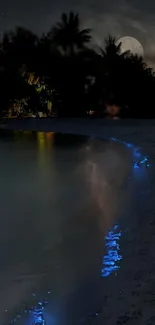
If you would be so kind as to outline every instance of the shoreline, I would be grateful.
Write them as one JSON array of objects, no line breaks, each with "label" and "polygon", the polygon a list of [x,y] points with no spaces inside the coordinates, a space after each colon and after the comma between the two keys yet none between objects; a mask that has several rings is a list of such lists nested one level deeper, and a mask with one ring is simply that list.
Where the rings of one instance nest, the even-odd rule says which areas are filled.
[{"label": "shoreline", "polygon": [[144,146],[148,140],[148,138],[152,140],[154,139],[155,120],[133,120],[129,119],[125,120],[108,120],[104,119],[80,118],[28,118],[26,119],[2,119],[0,125],[0,130],[12,130],[44,132],[53,132],[79,135],[83,135],[102,138],[116,137],[123,141],[132,142],[136,145],[140,146]]}]

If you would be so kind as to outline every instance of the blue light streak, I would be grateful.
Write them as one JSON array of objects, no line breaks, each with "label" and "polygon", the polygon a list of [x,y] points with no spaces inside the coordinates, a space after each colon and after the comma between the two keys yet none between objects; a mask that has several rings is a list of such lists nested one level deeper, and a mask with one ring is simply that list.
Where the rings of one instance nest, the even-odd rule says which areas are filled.
[{"label": "blue light streak", "polygon": [[111,273],[115,271],[115,272],[120,268],[119,263],[119,262],[122,258],[122,257],[119,253],[120,248],[119,245],[119,241],[122,234],[121,231],[118,230],[118,226],[114,226],[114,228],[108,232],[107,236],[105,238],[105,244],[107,252],[103,258],[103,267],[101,271],[101,275],[102,277],[106,277],[110,275]]},{"label": "blue light streak", "polygon": [[35,307],[33,312],[34,320],[34,325],[44,325],[46,324],[43,313],[43,308],[44,310],[43,304],[44,303],[40,302],[39,301],[38,306]]},{"label": "blue light streak", "polygon": [[[110,275],[112,273],[118,271],[120,267],[119,262],[121,261],[122,257],[123,256],[119,254],[120,247],[119,246],[119,241],[122,233],[118,230],[118,226],[115,226],[108,234],[105,238],[106,244],[105,242],[106,250],[107,250],[106,254],[103,258],[103,267],[101,271],[101,275],[102,277],[106,277]],[[135,147],[133,144],[125,142],[115,138],[116,137],[113,137],[109,139],[111,140],[124,145],[132,151],[133,159],[132,163],[133,169],[139,169],[143,167],[149,168],[150,166],[147,156],[143,156],[140,151],[140,148]]]},{"label": "blue light streak", "polygon": [[[9,322],[9,324],[13,324],[17,323],[17,321],[23,316],[21,315],[25,313],[27,314],[31,314],[32,316],[32,320],[31,324],[34,325],[46,325],[46,322],[44,316],[44,309],[45,307],[48,303],[48,299],[46,298],[41,301],[39,301],[30,308],[26,308],[26,305],[24,309],[19,313]],[[32,296],[34,297],[38,296],[34,293],[32,293]],[[50,295],[50,291],[49,292],[48,290],[47,295]]]},{"label": "blue light streak", "polygon": [[128,148],[132,150],[133,155],[134,159],[132,163],[134,169],[138,169],[143,167],[147,167],[147,168],[151,167],[149,163],[148,158],[147,156],[143,156],[141,152],[140,153],[140,148],[135,147],[133,144],[123,141],[120,140],[114,137],[112,137],[109,139],[115,142],[119,143],[126,146]]}]

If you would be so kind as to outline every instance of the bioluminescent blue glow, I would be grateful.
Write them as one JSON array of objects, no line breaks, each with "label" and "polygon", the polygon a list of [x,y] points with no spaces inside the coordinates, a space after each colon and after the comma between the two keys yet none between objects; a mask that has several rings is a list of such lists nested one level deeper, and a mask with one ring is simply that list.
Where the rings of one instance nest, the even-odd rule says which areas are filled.
[{"label": "bioluminescent blue glow", "polygon": [[[9,324],[13,324],[17,323],[17,322],[22,316],[22,314],[27,313],[32,315],[32,325],[45,325],[46,323],[45,319],[44,318],[44,309],[45,307],[48,303],[48,299],[46,298],[41,301],[38,301],[34,306],[30,308],[26,308],[26,305],[24,309],[19,313],[9,322]],[[32,296],[37,298],[37,295],[34,293],[32,293]],[[47,294],[48,296],[50,293],[50,291],[48,291]]]},{"label": "bioluminescent blue glow", "polygon": [[[118,230],[118,226],[115,226],[108,234],[105,238],[105,244],[107,252],[103,259],[103,267],[101,271],[101,277],[105,277],[109,276],[112,272],[116,272],[120,267],[119,262],[122,258],[122,257],[119,253],[120,248],[119,245],[119,241],[122,233]],[[133,167],[134,169],[138,169],[143,167],[150,167],[150,165],[148,161],[148,157],[141,154],[140,149],[136,147],[132,144],[117,139],[113,137],[112,136],[111,140],[119,143],[124,145],[128,148],[132,150],[132,153],[134,158],[132,164],[133,162]]]},{"label": "bioluminescent blue glow", "polygon": [[141,152],[140,154],[139,148],[134,148],[133,153],[134,157],[140,158],[141,156]]},{"label": "bioluminescent blue glow", "polygon": [[140,151],[140,148],[135,147],[133,144],[123,141],[119,140],[114,137],[109,138],[113,141],[114,141],[121,144],[125,145],[127,148],[132,149],[133,157],[134,157],[133,164],[133,168],[136,169],[143,167],[143,166],[149,168],[150,166],[149,161],[148,163],[148,158],[147,156],[143,156]]},{"label": "bioluminescent blue glow", "polygon": [[122,257],[119,253],[120,248],[119,245],[119,241],[122,234],[121,231],[118,231],[118,226],[113,226],[115,227],[111,230],[109,232],[105,238],[106,254],[103,259],[103,267],[101,271],[101,275],[102,277],[106,277],[110,275],[111,273],[115,271],[115,272],[120,268],[119,263],[119,262],[122,258]]},{"label": "bioluminescent blue glow", "polygon": [[122,141],[114,137],[111,137],[110,140],[117,142],[124,145],[129,148],[133,148],[135,146],[133,144],[125,142],[126,141]]},{"label": "bioluminescent blue glow", "polygon": [[44,309],[42,302],[39,302],[37,306],[35,307],[33,311],[34,321],[34,325],[44,325],[46,324],[45,321],[43,313],[43,309]]},{"label": "bioluminescent blue glow", "polygon": [[139,150],[139,148],[134,148],[133,153],[134,159],[133,164],[133,168],[136,169],[143,167],[141,166],[150,167],[150,164],[148,162],[148,157],[146,156],[142,156]]}]

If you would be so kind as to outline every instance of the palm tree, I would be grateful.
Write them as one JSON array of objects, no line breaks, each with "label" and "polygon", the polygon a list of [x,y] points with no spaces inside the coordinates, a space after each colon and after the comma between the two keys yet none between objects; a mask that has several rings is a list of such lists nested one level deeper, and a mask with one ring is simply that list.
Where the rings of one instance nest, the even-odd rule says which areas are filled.
[{"label": "palm tree", "polygon": [[[80,29],[80,24],[79,15],[72,12],[68,13],[70,14],[63,13],[60,20],[47,34],[43,36],[40,43],[40,47],[42,51],[46,48],[48,55],[48,59],[45,60],[46,80],[49,85],[53,91],[53,94],[57,94],[57,97],[59,97],[59,101],[60,109],[58,109],[60,115],[74,115],[76,110],[82,110],[83,100],[83,95],[85,90],[86,70],[88,66],[91,59],[91,54],[86,45],[90,42],[91,38],[90,33],[90,29]],[[46,62],[48,62],[48,65],[46,69]]]},{"label": "palm tree", "polygon": [[83,49],[85,45],[89,43],[91,39],[90,33],[91,29],[86,29],[80,30],[80,24],[79,15],[72,12],[68,13],[70,14],[63,13],[61,17],[61,21],[56,24],[49,32],[47,36],[48,38],[52,40],[54,46],[58,47],[63,53],[68,54],[73,54],[76,50]]},{"label": "palm tree", "polygon": [[121,42],[117,44],[116,38],[111,36],[110,34],[105,40],[105,50],[101,49],[101,53],[102,57],[108,57],[108,59],[113,59],[117,57],[125,58],[126,57],[130,54],[130,51],[121,52]]},{"label": "palm tree", "polygon": [[155,112],[151,112],[153,107],[152,103],[154,102],[154,97],[153,99],[154,94],[155,80],[152,69],[148,68],[143,58],[136,55],[130,55],[125,61],[123,77],[122,76],[123,81],[122,85],[123,91],[122,93],[126,99],[128,106],[130,109],[130,116],[135,117],[142,117],[155,116]]},{"label": "palm tree", "polygon": [[30,31],[21,27],[19,27],[15,30],[5,34],[1,42],[0,47],[0,76],[1,90],[3,90],[1,94],[1,99],[4,107],[9,108],[11,102],[21,100],[25,98],[34,97],[38,96],[34,86],[29,84],[27,81],[27,76],[31,71],[31,73],[35,72],[35,67],[36,63],[38,40],[37,36]]},{"label": "palm tree", "polygon": [[37,36],[30,31],[26,29],[21,27],[17,27],[16,30],[5,34],[1,43],[1,61],[5,66],[12,65],[16,66],[18,70],[25,68],[32,72],[33,70],[33,64],[36,60],[36,56],[38,40]]},{"label": "palm tree", "polygon": [[141,71],[146,71],[150,72],[151,70],[152,69],[148,69],[147,65],[144,60],[143,57],[136,55],[130,55],[130,57],[128,58],[131,63],[132,65],[133,63],[134,68],[135,68]]}]

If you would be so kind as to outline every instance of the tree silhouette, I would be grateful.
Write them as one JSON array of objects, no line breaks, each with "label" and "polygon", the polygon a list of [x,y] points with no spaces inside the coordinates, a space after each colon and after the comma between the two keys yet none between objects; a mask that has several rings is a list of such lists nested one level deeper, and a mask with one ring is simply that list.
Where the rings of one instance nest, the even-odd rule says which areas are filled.
[{"label": "tree silhouette", "polygon": [[119,57],[124,58],[131,53],[129,52],[131,51],[127,51],[121,52],[121,42],[117,44],[116,39],[116,38],[110,35],[105,40],[105,50],[101,49],[101,53],[104,58],[108,58],[108,60],[114,60]]},{"label": "tree silhouette", "polygon": [[30,31],[26,29],[21,27],[17,27],[16,30],[5,34],[1,43],[1,50],[2,50],[0,58],[3,65],[8,66],[15,66],[16,64],[17,69],[21,69],[26,70],[24,69],[32,70],[33,68],[33,62],[35,62],[36,58],[37,46],[38,40],[37,36]]},{"label": "tree silhouette", "polygon": [[[85,29],[81,30],[80,27],[79,15],[71,12],[69,14],[63,13],[61,17],[61,21],[56,24],[47,34],[42,37],[42,46],[46,47],[49,54],[49,60],[48,67],[46,70],[47,82],[53,90],[53,94],[57,94],[57,98],[59,98],[59,105],[58,109],[59,115],[68,116],[83,115],[86,110],[83,108],[85,99],[85,86],[87,82],[88,68],[91,56],[93,51],[85,46],[91,41],[90,29]],[[55,102],[54,97],[53,100]]]},{"label": "tree silhouette", "polygon": [[56,24],[49,32],[47,36],[48,38],[52,40],[52,43],[60,49],[64,54],[71,55],[77,50],[82,49],[85,45],[91,41],[90,30],[91,29],[86,29],[80,30],[80,26],[79,15],[74,13],[71,11],[68,15],[64,12],[61,17],[61,21]]},{"label": "tree silhouette", "polygon": [[124,67],[122,70],[122,88],[124,100],[129,108],[127,114],[131,117],[135,117],[137,118],[141,116],[142,118],[147,117],[155,116],[152,104],[154,102],[153,95],[153,91],[155,84],[155,79],[152,70],[148,68],[143,58],[136,55],[132,55],[124,60]]},{"label": "tree silhouette", "polygon": [[22,101],[27,103],[27,109],[36,112],[41,110],[46,111],[47,105],[47,101],[52,101],[52,106],[57,112],[59,116],[87,116],[87,111],[92,110],[97,114],[104,115],[105,104],[108,102],[122,106],[122,116],[135,118],[140,117],[155,117],[154,106],[154,101],[155,75],[152,69],[148,67],[143,58],[132,54],[128,51],[122,53],[121,48],[121,43],[118,44],[113,36],[108,36],[105,40],[104,48],[94,50],[91,41],[91,29],[81,29],[80,24],[79,15],[72,12],[62,14],[60,21],[51,28],[49,32],[38,37],[33,33],[25,28],[19,27],[9,33],[5,33],[0,43],[0,81],[1,111],[5,111],[10,108],[10,103]]},{"label": "tree silhouette", "polygon": [[122,99],[119,93],[120,93],[120,84],[122,83],[121,79],[121,75],[124,68],[124,63],[126,58],[129,54],[129,50],[123,53],[121,53],[121,43],[117,44],[115,38],[111,36],[107,36],[109,37],[105,39],[105,45],[103,50],[103,48],[99,48],[99,52],[97,58],[97,68],[95,88],[96,92],[96,98],[98,98],[98,102],[101,103],[102,109],[107,101],[113,102],[113,101],[118,103],[116,104],[122,104]]},{"label": "tree silhouette", "polygon": [[23,101],[24,98],[28,100],[33,97],[37,97],[36,89],[27,82],[26,73],[34,70],[34,64],[36,57],[37,46],[38,38],[30,31],[21,27],[17,27],[15,31],[12,31],[5,34],[4,35],[0,45],[0,63],[1,71],[0,75],[1,91],[2,91],[1,98],[3,104],[4,112],[8,106],[9,109],[11,102],[19,100]]}]

